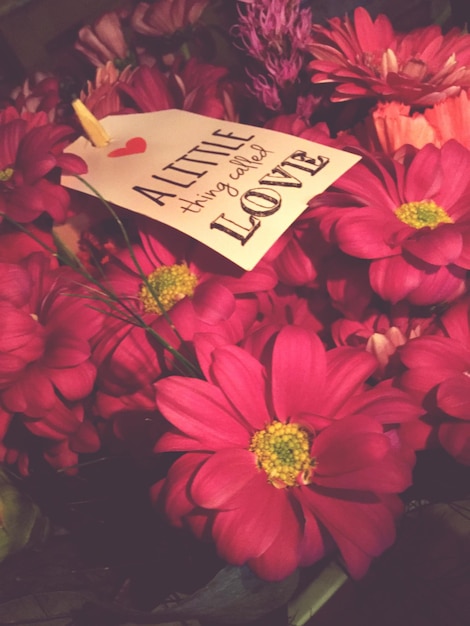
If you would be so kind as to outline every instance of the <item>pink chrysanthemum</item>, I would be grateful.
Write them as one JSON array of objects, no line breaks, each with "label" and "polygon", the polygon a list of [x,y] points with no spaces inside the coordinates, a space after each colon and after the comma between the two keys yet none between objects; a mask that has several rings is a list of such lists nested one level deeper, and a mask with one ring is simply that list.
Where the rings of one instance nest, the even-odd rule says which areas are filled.
[{"label": "pink chrysanthemum", "polygon": [[178,108],[220,119],[235,119],[234,107],[229,91],[225,88],[224,81],[229,73],[225,68],[201,62],[192,57],[182,68],[175,67],[167,74],[160,71],[156,66],[148,67],[144,65],[137,68],[123,80],[119,82],[119,90],[133,101],[136,110],[140,112],[149,112],[173,108]]},{"label": "pink chrysanthemum", "polygon": [[97,69],[95,81],[87,83],[87,89],[80,94],[80,98],[98,119],[115,113],[123,114],[137,112],[150,112],[174,108],[178,108],[220,119],[236,120],[237,115],[231,93],[232,85],[226,80],[228,73],[225,68],[199,62],[193,58],[180,67],[174,66],[170,72],[163,72],[156,66],[142,65],[134,69],[129,65],[120,73],[111,62]]},{"label": "pink chrysanthemum", "polygon": [[315,25],[309,49],[315,58],[310,64],[313,83],[338,83],[331,100],[342,101],[357,98],[372,97],[391,100],[397,100],[410,105],[431,105],[470,86],[470,36],[455,28],[444,35],[438,25],[414,30],[405,34],[395,33],[389,19],[381,13],[374,22],[365,8],[359,7],[354,11],[354,20],[335,18],[329,19],[329,27]]},{"label": "pink chrysanthemum", "polygon": [[[143,220],[140,228],[141,246],[135,244],[133,253],[151,288],[146,286],[129,252],[125,250],[106,266],[106,284],[160,336],[174,348],[192,357],[191,343],[196,332],[220,332],[239,341],[256,316],[258,308],[254,292],[274,288],[276,281],[275,271],[266,263],[262,263],[249,272],[245,272],[194,240],[170,228],[149,220]],[[142,328],[121,320],[111,320],[105,327],[99,337],[99,343],[94,352],[95,361],[100,364],[100,373],[106,381],[106,390],[118,395],[129,389],[135,390],[156,380],[167,366],[160,344]]]},{"label": "pink chrysanthemum", "polygon": [[331,307],[330,300],[325,292],[310,290],[300,296],[295,288],[279,284],[275,289],[265,293],[258,294],[258,299],[260,303],[257,321],[252,327],[242,343],[243,347],[250,346],[249,352],[258,356],[258,352],[254,347],[258,341],[259,336],[263,337],[262,342],[266,341],[266,337],[275,334],[285,325],[291,324],[305,328],[317,333],[321,332],[328,326],[335,314]]},{"label": "pink chrysanthemum", "polygon": [[[358,577],[364,574],[372,558],[391,545],[395,537],[394,518],[401,507],[397,494],[410,483],[410,459],[405,460],[392,431],[386,435],[375,414],[392,421],[405,419],[409,408],[400,393],[393,390],[369,403],[367,391],[362,394],[363,382],[376,366],[372,355],[349,348],[340,348],[326,353],[317,335],[299,327],[285,326],[275,340],[271,361],[265,366],[246,351],[236,346],[224,346],[213,351],[211,364],[206,369],[207,381],[170,376],[156,384],[157,406],[176,430],[164,435],[157,444],[156,451],[182,451],[187,452],[174,463],[167,478],[154,488],[154,496],[159,495],[170,520],[177,525],[188,524],[199,537],[211,535],[220,554],[228,562],[240,565],[246,563],[262,578],[276,580],[284,578],[300,565],[312,564],[323,556],[333,541],[338,545],[352,575]],[[349,400],[355,403],[354,410],[348,407]]]},{"label": "pink chrysanthemum", "polygon": [[6,435],[13,417],[20,419],[26,428],[36,436],[58,442],[66,440],[75,447],[75,452],[94,451],[99,444],[94,427],[85,420],[81,401],[91,393],[95,378],[95,368],[90,360],[91,351],[90,340],[101,326],[101,316],[89,307],[85,299],[71,296],[80,277],[66,268],[57,268],[54,260],[41,253],[35,253],[19,263],[0,263],[0,309],[3,328],[0,339],[0,396],[1,436]]},{"label": "pink chrysanthemum", "polygon": [[72,154],[64,154],[63,151],[74,131],[70,127],[48,123],[44,113],[19,115],[13,107],[2,112],[0,119],[0,221],[3,213],[21,223],[31,222],[44,212],[48,213],[57,223],[65,219],[69,202],[68,192],[62,187],[50,181],[48,177],[55,168],[62,168],[63,172],[69,174],[82,174],[86,172],[86,164],[82,159]]},{"label": "pink chrysanthemum", "polygon": [[466,270],[470,268],[470,182],[466,173],[470,167],[470,151],[454,141],[449,141],[440,149],[429,144],[419,151],[410,148],[402,153],[402,162],[385,157],[373,157],[365,153],[361,162],[340,178],[332,189],[311,201],[311,216],[319,220],[321,229],[327,240],[338,245],[341,250],[351,256],[370,260],[369,275],[372,288],[385,300],[395,303],[403,299],[417,305],[431,305],[454,298],[464,290]]},{"label": "pink chrysanthemum", "polygon": [[416,448],[423,447],[436,440],[453,456],[462,463],[470,465],[470,301],[467,297],[450,308],[440,319],[445,335],[421,337],[407,343],[400,351],[401,359],[408,369],[400,378],[400,385],[422,402],[428,413],[424,419],[403,426],[403,434],[407,441]]}]

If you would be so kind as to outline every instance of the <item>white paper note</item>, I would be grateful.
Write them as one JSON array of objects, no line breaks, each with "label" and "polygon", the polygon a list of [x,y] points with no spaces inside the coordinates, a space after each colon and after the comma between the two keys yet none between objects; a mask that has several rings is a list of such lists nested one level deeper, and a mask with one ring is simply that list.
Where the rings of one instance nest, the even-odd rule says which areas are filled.
[{"label": "white paper note", "polygon": [[[110,116],[100,121],[113,140],[105,148],[95,148],[86,138],[80,138],[68,147],[67,151],[81,156],[88,164],[88,173],[82,177],[108,201],[176,228],[210,247],[246,270],[251,270],[275,242],[305,209],[308,201],[323,191],[358,161],[360,156],[275,131],[211,118],[180,110],[165,110],[151,113]],[[64,186],[94,195],[77,177],[63,176],[61,181]]]}]

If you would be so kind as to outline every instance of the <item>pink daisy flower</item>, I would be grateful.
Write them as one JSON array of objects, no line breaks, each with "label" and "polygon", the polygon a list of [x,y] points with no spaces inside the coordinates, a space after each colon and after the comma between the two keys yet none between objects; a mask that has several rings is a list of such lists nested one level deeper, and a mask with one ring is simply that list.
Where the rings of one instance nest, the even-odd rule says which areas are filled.
[{"label": "pink daisy flower", "polygon": [[[146,286],[128,250],[121,253],[106,266],[106,282],[116,295],[127,304],[162,338],[175,349],[183,352],[186,357],[193,358],[192,341],[196,332],[217,332],[238,342],[256,317],[258,306],[254,293],[275,287],[277,280],[275,272],[267,263],[261,263],[250,272],[245,272],[194,240],[170,228],[150,220],[143,220],[140,225],[141,246],[135,244],[133,252],[152,289]],[[100,381],[110,393],[121,395],[122,388],[135,390],[156,380],[165,369],[175,365],[156,340],[146,330],[126,321],[112,320],[104,328],[94,349],[94,358],[100,369]]]},{"label": "pink daisy flower", "polygon": [[369,277],[372,289],[385,300],[395,303],[403,299],[415,305],[430,305],[449,300],[461,294],[465,288],[466,269],[470,269],[470,183],[466,173],[470,165],[470,151],[454,141],[449,141],[441,149],[429,144],[419,151],[409,148],[403,152],[401,161],[385,157],[376,157],[363,153],[363,160],[337,181],[332,189],[312,200],[310,216],[319,221],[321,230],[327,241],[337,244],[342,251],[353,257],[370,260]]},{"label": "pink daisy flower", "polygon": [[400,385],[415,396],[429,412],[423,419],[413,424],[403,425],[404,436],[414,448],[424,447],[438,441],[448,453],[462,463],[470,465],[470,299],[467,298],[451,307],[441,318],[441,324],[445,332],[445,336],[426,336],[409,342],[400,349],[400,358],[408,369],[400,378]]},{"label": "pink daisy flower", "polygon": [[80,278],[67,268],[56,268],[55,261],[41,253],[34,253],[19,263],[0,263],[0,307],[3,329],[0,339],[0,415],[2,419],[1,435],[6,436],[13,416],[21,420],[28,430],[38,437],[56,441],[66,440],[77,445],[76,452],[97,450],[98,440],[94,428],[84,417],[82,402],[92,391],[95,379],[95,368],[90,360],[91,351],[90,340],[102,324],[101,317],[81,298],[74,298],[71,294]]},{"label": "pink daisy flower", "polygon": [[64,154],[63,151],[74,132],[70,127],[48,123],[44,113],[19,115],[12,107],[3,112],[0,121],[0,221],[3,213],[21,223],[31,222],[45,212],[49,214],[55,222],[61,222],[65,219],[69,202],[68,192],[62,187],[50,181],[48,177],[55,168],[62,168],[63,172],[69,174],[82,174],[86,172],[86,164],[82,159],[72,154]]},{"label": "pink daisy flower", "polygon": [[207,381],[171,376],[156,383],[157,406],[175,430],[164,435],[157,444],[156,451],[185,451],[173,465],[167,478],[155,486],[154,490],[174,525],[187,525],[200,537],[212,537],[222,558],[237,565],[247,563],[262,579],[277,580],[284,578],[299,566],[316,563],[336,542],[353,577],[363,576],[372,558],[392,544],[395,535],[394,518],[401,508],[397,494],[409,485],[412,460],[403,457],[393,431],[387,434],[375,415],[392,422],[406,419],[410,409],[400,392],[389,390],[388,394],[368,400],[368,392],[363,393],[364,381],[375,368],[375,358],[364,352],[344,347],[327,353],[316,335],[305,329],[287,325],[279,333],[274,343],[272,358],[266,366],[247,352],[237,346],[224,346],[213,350],[211,364],[206,369]]},{"label": "pink daisy flower", "polygon": [[28,226],[28,233],[18,231],[17,227],[3,222],[0,235],[0,262],[13,263],[17,263],[24,259],[34,252],[39,252],[50,257],[51,267],[58,266],[58,261],[51,256],[45,247],[55,251],[55,245],[52,233],[41,229],[32,224]]},{"label": "pink daisy flower", "polygon": [[314,25],[312,38],[309,48],[314,58],[309,67],[313,72],[311,79],[314,83],[337,83],[332,100],[339,101],[369,97],[400,101],[412,105],[431,105],[470,86],[470,36],[455,28],[443,35],[440,26],[431,26],[414,30],[405,34],[395,33],[390,20],[381,13],[374,22],[365,8],[357,7],[352,21],[347,16],[343,19],[336,17],[329,20],[329,26]]}]

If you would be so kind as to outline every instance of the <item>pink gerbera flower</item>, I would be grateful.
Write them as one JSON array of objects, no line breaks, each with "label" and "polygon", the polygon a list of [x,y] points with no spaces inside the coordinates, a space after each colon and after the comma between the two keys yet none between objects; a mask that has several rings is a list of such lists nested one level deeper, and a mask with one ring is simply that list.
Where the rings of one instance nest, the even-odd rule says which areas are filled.
[{"label": "pink gerbera flower", "polygon": [[[407,409],[402,396],[393,390],[368,404],[368,392],[361,393],[363,382],[375,367],[375,359],[367,353],[348,348],[336,349],[327,353],[314,332],[287,325],[279,333],[274,343],[272,358],[266,367],[249,353],[236,346],[223,346],[213,351],[211,364],[206,368],[207,381],[170,376],[156,384],[157,406],[175,430],[164,435],[157,444],[156,451],[186,451],[173,465],[167,478],[154,488],[154,495],[160,495],[169,519],[177,525],[188,524],[199,537],[211,535],[222,558],[237,565],[247,563],[260,577],[271,580],[282,579],[300,565],[312,564],[324,555],[333,541],[338,545],[352,575],[356,577],[364,574],[371,560],[395,540],[394,517],[401,507],[396,494],[408,486],[410,479],[410,462],[403,457],[392,433],[386,434],[375,415],[391,421],[406,419]],[[348,407],[349,400],[355,402],[354,409]]]},{"label": "pink gerbera flower", "polygon": [[319,220],[321,229],[327,240],[337,244],[341,250],[351,256],[370,260],[369,275],[372,288],[385,300],[395,303],[403,299],[417,305],[431,305],[454,298],[464,290],[466,270],[470,268],[470,183],[467,173],[470,166],[470,151],[454,141],[449,141],[441,149],[429,144],[419,151],[410,148],[403,152],[401,161],[363,154],[363,160],[337,181],[333,189],[311,201],[311,216]]},{"label": "pink gerbera flower", "polygon": [[82,174],[86,172],[86,164],[82,159],[72,154],[64,154],[63,150],[67,145],[74,131],[70,127],[48,123],[44,113],[19,115],[12,107],[3,112],[0,121],[0,220],[4,214],[21,223],[31,222],[45,211],[58,223],[65,219],[70,198],[66,189],[47,179],[55,168],[62,168],[63,172],[69,174]]},{"label": "pink gerbera flower", "polygon": [[414,30],[405,34],[395,33],[390,20],[381,13],[374,22],[365,8],[359,7],[355,10],[353,22],[347,16],[343,19],[335,17],[329,20],[329,27],[314,25],[310,49],[315,59],[310,63],[313,83],[338,83],[331,100],[342,101],[357,98],[372,97],[400,101],[406,104],[421,105],[431,105],[470,86],[470,36],[455,28],[444,35],[438,25]]}]

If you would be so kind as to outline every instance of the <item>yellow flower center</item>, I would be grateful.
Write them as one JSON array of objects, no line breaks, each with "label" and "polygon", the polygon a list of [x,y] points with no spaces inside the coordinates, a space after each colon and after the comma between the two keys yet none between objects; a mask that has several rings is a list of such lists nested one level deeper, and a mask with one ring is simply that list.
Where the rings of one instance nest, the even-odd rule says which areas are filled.
[{"label": "yellow flower center", "polygon": [[12,177],[14,173],[14,169],[10,167],[8,167],[0,171],[0,182],[5,182],[9,181]]},{"label": "yellow flower center", "polygon": [[432,200],[422,200],[424,201],[404,203],[396,210],[395,215],[404,223],[414,228],[418,229],[426,227],[433,229],[443,223],[454,223],[452,219],[443,208],[439,206]]},{"label": "yellow flower center", "polygon": [[187,296],[191,297],[197,285],[197,276],[191,272],[186,264],[182,263],[169,266],[161,266],[151,273],[147,278],[150,288],[144,283],[140,288],[139,297],[143,304],[145,312],[151,312],[160,315],[168,311],[179,301]]},{"label": "yellow flower center", "polygon": [[258,466],[265,471],[268,477],[268,481],[276,487],[281,488],[310,483],[315,462],[310,456],[310,438],[308,433],[297,424],[293,423],[285,424],[275,421],[265,429],[257,432],[253,435],[249,450],[255,453]]}]

